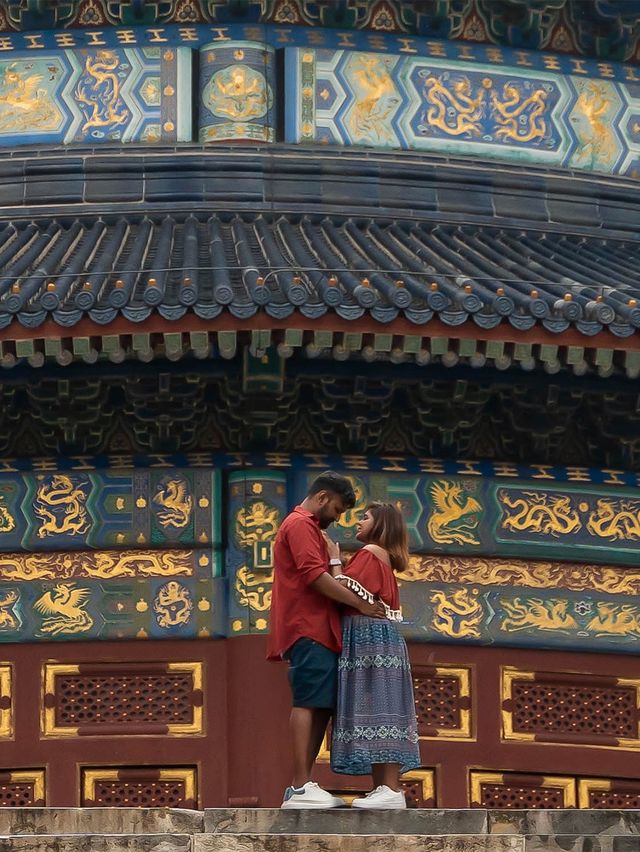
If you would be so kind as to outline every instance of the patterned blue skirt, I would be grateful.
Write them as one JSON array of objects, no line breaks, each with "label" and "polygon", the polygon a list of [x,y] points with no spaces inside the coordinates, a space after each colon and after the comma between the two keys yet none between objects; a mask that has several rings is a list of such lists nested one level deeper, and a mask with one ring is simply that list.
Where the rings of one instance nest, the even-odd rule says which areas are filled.
[{"label": "patterned blue skirt", "polygon": [[331,751],[331,768],[336,773],[352,775],[370,775],[374,763],[399,763],[401,773],[421,766],[411,671],[406,644],[395,622],[361,616],[346,616],[343,620],[343,649],[339,660],[338,697],[336,713],[333,720]]}]

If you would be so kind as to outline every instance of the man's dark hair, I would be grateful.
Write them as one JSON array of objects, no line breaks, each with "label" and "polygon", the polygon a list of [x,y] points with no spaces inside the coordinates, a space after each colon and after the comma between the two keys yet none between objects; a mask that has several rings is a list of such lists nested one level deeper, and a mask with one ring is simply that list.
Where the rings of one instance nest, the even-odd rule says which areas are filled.
[{"label": "man's dark hair", "polygon": [[327,491],[332,493],[341,498],[346,508],[350,509],[354,507],[356,500],[355,493],[351,481],[346,477],[334,471],[329,470],[322,473],[312,482],[308,490],[308,496],[312,496],[321,491]]}]

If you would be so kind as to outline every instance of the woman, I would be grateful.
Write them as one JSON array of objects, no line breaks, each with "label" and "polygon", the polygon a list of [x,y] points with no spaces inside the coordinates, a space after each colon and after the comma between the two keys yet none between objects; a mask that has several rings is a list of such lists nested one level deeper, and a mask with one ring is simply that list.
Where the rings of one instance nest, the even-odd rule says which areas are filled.
[{"label": "woman", "polygon": [[[398,587],[394,573],[405,571],[408,560],[407,531],[400,511],[390,503],[370,503],[357,526],[357,538],[365,546],[353,556],[342,575],[337,567],[334,574],[338,580],[357,594],[371,601],[378,597],[385,605],[386,619],[378,619],[362,616],[354,610],[346,610],[343,619],[343,648],[339,663],[338,700],[333,725],[331,752],[331,769],[338,773],[352,775],[372,775],[374,789],[364,797],[353,801],[353,807],[372,809],[406,808],[406,801],[399,782],[400,774],[421,766],[412,680],[406,644],[396,625],[402,620]],[[339,558],[339,546],[327,538],[330,559]]]}]

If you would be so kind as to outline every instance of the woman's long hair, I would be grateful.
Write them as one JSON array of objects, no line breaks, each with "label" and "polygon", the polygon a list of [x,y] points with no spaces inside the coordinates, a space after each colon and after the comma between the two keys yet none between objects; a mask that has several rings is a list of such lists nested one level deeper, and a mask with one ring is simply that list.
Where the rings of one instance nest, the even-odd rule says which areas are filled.
[{"label": "woman's long hair", "polygon": [[389,554],[392,569],[399,573],[407,569],[409,557],[407,529],[401,512],[396,506],[390,503],[372,502],[364,510],[370,512],[374,522],[369,534],[367,543],[376,544],[385,549]]}]

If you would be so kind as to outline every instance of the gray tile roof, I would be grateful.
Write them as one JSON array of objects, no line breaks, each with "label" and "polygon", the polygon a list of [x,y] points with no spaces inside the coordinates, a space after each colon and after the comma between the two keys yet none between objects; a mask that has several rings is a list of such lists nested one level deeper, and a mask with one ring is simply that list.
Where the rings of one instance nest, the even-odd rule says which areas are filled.
[{"label": "gray tile roof", "polygon": [[505,321],[521,331],[539,327],[558,334],[572,327],[589,337],[606,328],[621,338],[633,335],[640,326],[640,243],[544,231],[515,231],[484,226],[415,224],[384,221],[281,217],[273,220],[261,216],[227,218],[122,218],[107,222],[100,219],[35,223],[9,222],[0,227],[0,328],[15,320],[34,329],[50,317],[62,327],[72,327],[85,317],[102,326],[121,316],[138,323],[155,314],[177,321],[189,311],[206,321],[226,312],[241,320],[260,313],[283,320],[296,311],[312,320],[331,313],[349,321],[369,317],[382,323],[404,317],[419,327],[435,317],[453,327],[469,321],[487,330]]}]

